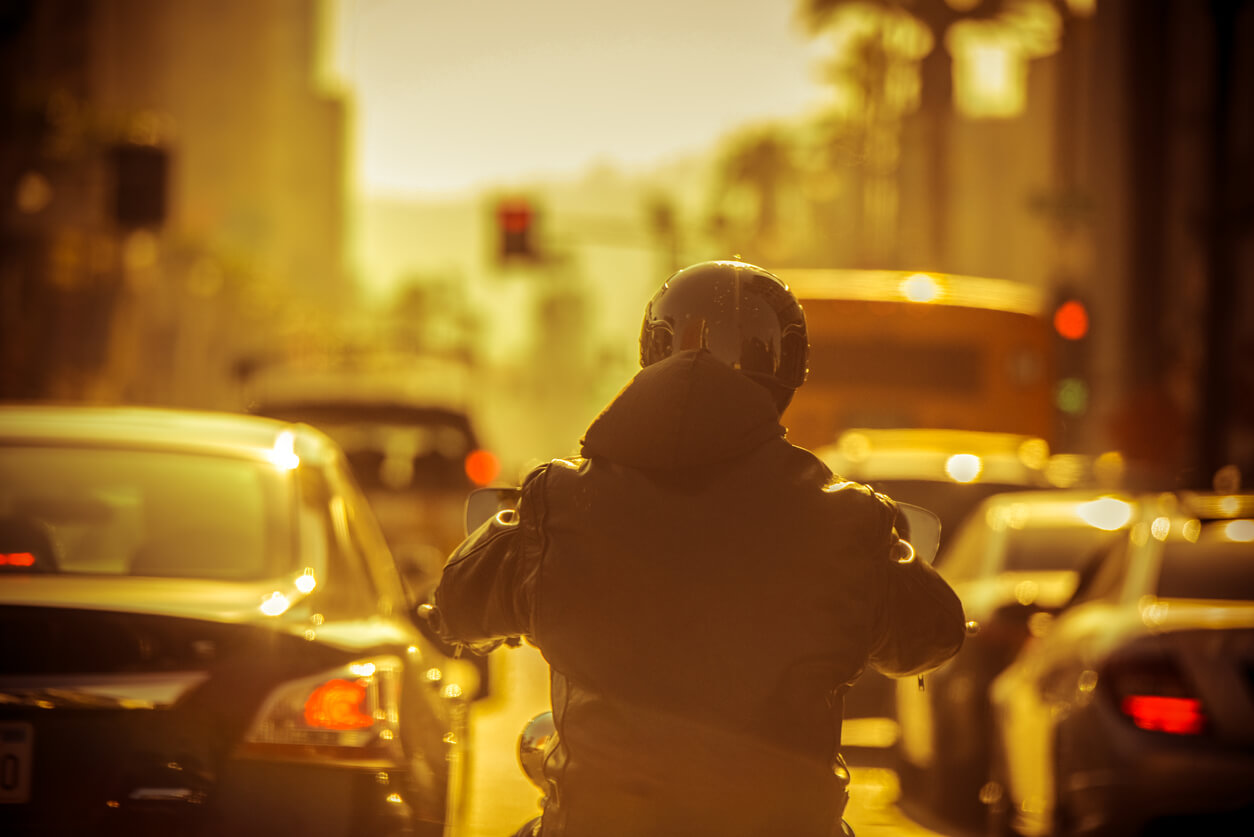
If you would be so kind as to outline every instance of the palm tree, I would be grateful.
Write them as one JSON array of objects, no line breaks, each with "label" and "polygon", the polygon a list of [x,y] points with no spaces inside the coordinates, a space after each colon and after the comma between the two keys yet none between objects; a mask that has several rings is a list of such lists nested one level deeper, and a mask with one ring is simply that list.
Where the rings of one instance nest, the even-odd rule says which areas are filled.
[{"label": "palm tree", "polygon": [[[759,251],[765,260],[775,262],[784,257],[780,213],[783,196],[795,189],[798,174],[790,146],[780,129],[768,126],[751,130],[734,139],[722,163],[720,191],[717,196],[716,219],[721,225],[722,245],[738,251]],[[748,218],[739,224],[737,216]]]},{"label": "palm tree", "polygon": [[[884,19],[906,15],[925,25],[931,34],[931,47],[916,60],[920,83],[917,129],[927,156],[927,188],[921,204],[936,209],[930,212],[928,240],[931,261],[940,263],[946,250],[947,214],[943,209],[948,193],[949,124],[953,111],[953,59],[945,46],[946,36],[956,24],[979,21],[996,21],[1015,29],[1019,13],[1046,7],[1057,14],[1057,19],[1065,23],[1070,15],[1069,0],[799,0],[798,13],[803,23],[816,35],[824,31],[840,18],[841,12],[876,12]],[[851,71],[860,75],[869,93],[883,94],[884,55],[870,43],[855,48]],[[874,134],[882,116],[891,121],[895,115],[875,113],[876,101],[868,99],[870,133]],[[1040,32],[1020,31],[1024,38],[1040,37]]]}]

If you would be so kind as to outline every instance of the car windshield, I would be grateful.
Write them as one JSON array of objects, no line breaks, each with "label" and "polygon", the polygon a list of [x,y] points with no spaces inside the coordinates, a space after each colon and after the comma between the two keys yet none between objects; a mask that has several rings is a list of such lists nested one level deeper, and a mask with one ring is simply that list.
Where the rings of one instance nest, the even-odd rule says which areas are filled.
[{"label": "car windshield", "polygon": [[264,463],[225,457],[174,452],[78,447],[0,446],[0,550],[6,571],[159,576],[243,581],[270,577],[290,571],[294,558],[285,479],[278,470]]},{"label": "car windshield", "polygon": [[1176,598],[1254,601],[1254,544],[1247,542],[1206,541],[1197,543],[1175,541],[1165,544],[1156,594],[1165,598]]},{"label": "car windshield", "polygon": [[1020,529],[1008,528],[1003,570],[1008,571],[1036,571],[1079,570],[1100,547],[1118,537],[1118,533],[1086,525],[1073,524],[1056,526],[1034,525]]}]

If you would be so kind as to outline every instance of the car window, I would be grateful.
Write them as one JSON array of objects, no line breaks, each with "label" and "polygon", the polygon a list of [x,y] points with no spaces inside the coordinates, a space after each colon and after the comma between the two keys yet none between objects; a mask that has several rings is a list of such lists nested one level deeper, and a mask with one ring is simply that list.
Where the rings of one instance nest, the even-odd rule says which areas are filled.
[{"label": "car window", "polygon": [[1003,570],[1020,572],[1066,570],[1079,569],[1094,552],[1112,539],[1112,532],[1083,525],[1059,526],[1040,526],[1030,525],[1023,528],[1008,528],[1003,559]]},{"label": "car window", "polygon": [[[0,448],[0,536],[40,530],[46,542],[31,554],[39,561],[33,568],[69,573],[120,574],[244,581],[272,577],[292,571],[295,563],[289,529],[290,506],[284,473],[267,464],[228,457],[164,451],[44,446],[7,446]],[[0,543],[0,552],[12,549]]]},{"label": "car window", "polygon": [[1184,541],[1173,541],[1164,545],[1156,593],[1159,597],[1254,601],[1254,543],[1207,541],[1195,543]]},{"label": "car window", "polygon": [[[979,574],[989,547],[991,532],[985,520],[985,515],[981,514],[977,517],[973,517],[958,529],[953,539],[947,546],[942,556],[938,556],[937,567],[944,577],[952,581],[961,581],[976,577]],[[945,539],[945,532],[942,528],[942,544]]]},{"label": "car window", "polygon": [[475,449],[470,437],[456,427],[416,427],[378,426],[372,427],[323,425],[322,429],[343,448],[358,483],[366,490],[388,490],[465,488],[468,479],[465,473],[466,456]]},{"label": "car window", "polygon": [[302,555],[313,561],[325,553],[326,565],[325,578],[320,578],[316,594],[317,606],[329,616],[350,616],[374,611],[377,596],[372,578],[367,571],[361,555],[348,543],[347,518],[344,503],[320,469],[304,466],[300,471],[302,517],[312,522],[302,526]]},{"label": "car window", "polygon": [[407,599],[403,584],[388,547],[371,509],[363,496],[355,488],[345,469],[332,468],[332,476],[335,488],[343,500],[349,546],[370,577],[372,590],[375,596],[375,609],[390,615],[406,608]]},{"label": "car window", "polygon": [[1130,540],[1125,532],[1091,555],[1086,562],[1077,568],[1080,572],[1080,580],[1071,603],[1117,598],[1123,586],[1123,582],[1129,560]]}]

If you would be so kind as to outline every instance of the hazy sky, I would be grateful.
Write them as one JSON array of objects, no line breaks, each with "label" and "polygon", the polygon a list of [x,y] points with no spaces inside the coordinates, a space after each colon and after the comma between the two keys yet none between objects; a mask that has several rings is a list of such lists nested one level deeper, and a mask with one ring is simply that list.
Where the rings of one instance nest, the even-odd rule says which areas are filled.
[{"label": "hazy sky", "polygon": [[596,161],[646,165],[685,152],[703,149],[734,127],[766,117],[796,116],[823,100],[815,69],[816,49],[795,19],[796,0],[425,0],[336,0],[334,63],[349,85],[355,102],[355,170],[365,194],[448,193],[545,174],[573,173]]}]

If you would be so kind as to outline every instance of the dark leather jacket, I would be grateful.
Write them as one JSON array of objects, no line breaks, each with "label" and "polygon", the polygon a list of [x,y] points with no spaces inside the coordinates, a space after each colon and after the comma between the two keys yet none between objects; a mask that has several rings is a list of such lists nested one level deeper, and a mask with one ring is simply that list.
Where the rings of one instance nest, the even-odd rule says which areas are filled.
[{"label": "dark leather jacket", "polygon": [[434,598],[448,639],[470,644],[510,636],[526,636],[548,659],[558,745],[544,765],[550,785],[543,816],[543,837],[654,837],[658,835],[778,835],[827,837],[837,827],[846,792],[840,759],[840,692],[870,664],[889,676],[908,676],[935,667],[958,651],[963,639],[964,614],[954,593],[927,564],[893,561],[895,507],[889,498],[835,476],[810,453],[787,442],[767,390],[703,352],[685,352],[643,369],[586,431],[581,458],[550,462],[527,476],[516,516],[487,523],[450,556]]}]

